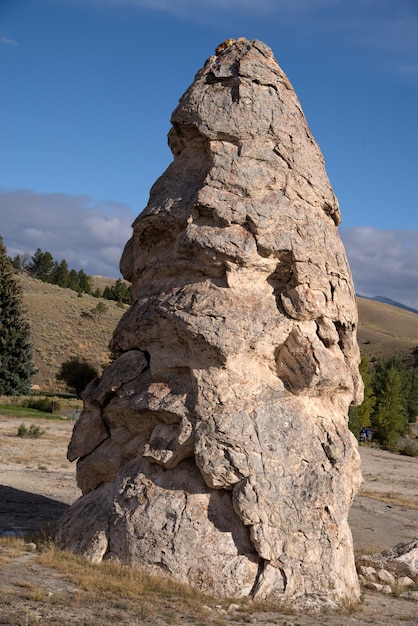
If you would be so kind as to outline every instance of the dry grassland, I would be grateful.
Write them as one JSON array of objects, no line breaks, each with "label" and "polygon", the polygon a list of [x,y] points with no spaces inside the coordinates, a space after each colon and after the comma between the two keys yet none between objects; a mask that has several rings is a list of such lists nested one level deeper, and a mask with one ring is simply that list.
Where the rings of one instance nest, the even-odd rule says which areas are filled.
[{"label": "dry grassland", "polygon": [[394,355],[410,357],[413,349],[418,346],[418,314],[387,304],[362,298],[357,298],[359,318],[358,340],[361,352],[370,356],[387,358]]},{"label": "dry grassland", "polygon": [[31,329],[31,338],[34,349],[33,360],[38,371],[33,378],[33,383],[38,385],[44,390],[52,391],[58,387],[54,378],[62,363],[72,356],[81,356],[100,369],[109,363],[109,352],[108,345],[114,330],[127,307],[122,308],[112,301],[104,300],[107,310],[99,320],[90,313],[101,300],[85,294],[80,297],[74,291],[45,283],[22,274],[18,277],[22,288],[23,304]]}]

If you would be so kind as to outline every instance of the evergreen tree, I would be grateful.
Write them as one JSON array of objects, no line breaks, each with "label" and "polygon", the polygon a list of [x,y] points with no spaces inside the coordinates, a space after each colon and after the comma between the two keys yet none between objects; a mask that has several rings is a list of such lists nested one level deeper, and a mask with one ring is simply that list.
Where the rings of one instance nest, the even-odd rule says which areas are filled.
[{"label": "evergreen tree", "polygon": [[32,349],[30,341],[30,330],[29,325],[22,315],[22,300],[20,288],[13,275],[13,269],[1,236],[0,238],[0,394],[7,395],[24,395],[30,392],[32,376],[36,371],[32,361]]},{"label": "evergreen tree", "polygon": [[413,366],[414,368],[418,368],[418,346],[417,346],[413,348],[412,352],[413,362]]},{"label": "evergreen tree", "polygon": [[69,288],[69,273],[67,261],[63,259],[60,264],[56,263],[54,268],[51,274],[51,279],[50,277],[51,282],[63,288]]},{"label": "evergreen tree", "polygon": [[81,292],[89,294],[93,293],[92,292],[92,280],[91,276],[87,275],[83,269],[80,269],[77,275],[78,283],[78,291]]},{"label": "evergreen tree", "polygon": [[403,398],[402,380],[400,372],[394,362],[388,364],[388,367],[380,371],[378,380],[380,392],[377,398],[377,403],[372,422],[374,437],[382,446],[392,450],[396,449],[399,436],[407,430],[407,421]]},{"label": "evergreen tree", "polygon": [[49,281],[51,274],[54,268],[54,261],[51,253],[47,251],[43,253],[40,248],[38,248],[32,258],[27,268],[29,273],[34,277],[39,279],[45,282]]},{"label": "evergreen tree", "polygon": [[132,302],[132,298],[131,285],[128,284],[120,279],[117,280],[114,286],[115,300],[120,303],[131,304]]},{"label": "evergreen tree", "polygon": [[358,439],[361,428],[366,428],[371,426],[371,421],[376,401],[372,384],[373,378],[369,360],[366,355],[362,355],[359,370],[363,380],[364,386],[364,398],[363,403],[359,406],[349,408],[349,428]]},{"label": "evergreen tree", "polygon": [[418,416],[418,371],[416,368],[412,368],[406,371],[404,383],[404,404],[407,416],[408,422],[415,422]]},{"label": "evergreen tree", "polygon": [[91,310],[92,315],[96,318],[97,321],[100,321],[103,315],[107,312],[108,308],[108,307],[103,301],[99,301],[96,306],[92,309]]},{"label": "evergreen tree", "polygon": [[28,263],[26,256],[22,258],[16,256],[13,260],[14,267],[27,270],[30,275],[44,282],[52,283],[64,288],[68,288],[76,291],[80,295],[83,293],[92,294],[92,277],[86,274],[83,269],[77,271],[73,269],[69,270],[67,261],[64,259],[59,263],[53,259],[52,255],[49,251],[43,252],[39,247]]},{"label": "evergreen tree", "polygon": [[113,300],[119,303],[128,304],[132,304],[132,294],[131,285],[125,282],[118,278],[113,286],[106,286],[103,292],[103,297],[109,300]]},{"label": "evergreen tree", "polygon": [[71,269],[69,272],[68,277],[68,288],[69,288],[74,291],[78,291],[79,290],[78,281],[77,271],[75,269]]},{"label": "evergreen tree", "polygon": [[21,262],[22,264],[20,255],[16,255],[11,261],[12,266],[14,270],[19,271],[21,271],[22,267],[21,264]]},{"label": "evergreen tree", "polygon": [[30,253],[26,251],[23,255],[17,255],[11,259],[12,266],[15,270],[20,272],[21,271],[26,269],[29,263],[30,259]]}]

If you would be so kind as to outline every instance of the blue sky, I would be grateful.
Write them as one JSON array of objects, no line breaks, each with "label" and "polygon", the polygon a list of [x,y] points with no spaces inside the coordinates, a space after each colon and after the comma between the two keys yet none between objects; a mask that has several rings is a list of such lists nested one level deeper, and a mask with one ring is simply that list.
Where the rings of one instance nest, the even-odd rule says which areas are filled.
[{"label": "blue sky", "polygon": [[296,90],[310,127],[324,155],[329,178],[340,203],[343,220],[341,230],[358,292],[368,296],[383,295],[418,308],[418,180],[417,161],[418,129],[418,0],[0,0],[0,221],[0,231],[10,255],[48,249],[58,261],[65,257],[71,267],[118,278],[119,255],[131,232],[130,224],[146,205],[150,188],[172,160],[166,141],[173,109],[201,66],[223,40],[242,36],[267,43]]}]

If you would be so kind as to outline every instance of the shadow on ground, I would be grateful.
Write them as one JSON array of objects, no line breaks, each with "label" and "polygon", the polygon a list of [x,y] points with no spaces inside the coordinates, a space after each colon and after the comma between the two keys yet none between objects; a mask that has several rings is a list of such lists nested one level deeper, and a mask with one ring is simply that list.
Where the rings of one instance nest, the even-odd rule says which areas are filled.
[{"label": "shadow on ground", "polygon": [[32,532],[36,533],[42,530],[53,526],[66,510],[69,505],[53,499],[40,495],[16,489],[8,486],[0,485],[0,535],[11,534],[24,534]]}]

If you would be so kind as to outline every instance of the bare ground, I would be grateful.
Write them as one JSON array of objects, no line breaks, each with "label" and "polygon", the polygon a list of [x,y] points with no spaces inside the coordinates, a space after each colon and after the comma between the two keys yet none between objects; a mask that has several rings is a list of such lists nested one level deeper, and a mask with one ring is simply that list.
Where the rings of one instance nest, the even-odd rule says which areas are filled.
[{"label": "bare ground", "polygon": [[[248,623],[264,625],[311,626],[318,624],[341,626],[361,624],[417,624],[418,604],[407,599],[375,593],[365,592],[359,605],[349,610],[312,616],[246,608],[245,612],[230,610],[208,597],[207,606],[199,617],[185,614],[169,613],[162,609],[151,617],[137,612],[134,606],[122,610],[103,605],[103,598],[99,606],[83,604],[81,591],[53,568],[46,568],[39,563],[36,552],[11,550],[0,546],[0,624],[30,625],[39,623],[58,624],[99,624],[114,621],[123,624],[222,624],[235,625]],[[76,485],[75,466],[66,460],[66,450],[73,426],[70,420],[54,421],[40,420],[36,421],[45,432],[40,439],[17,438],[17,428],[23,421],[28,427],[31,421],[0,416],[0,534],[37,531],[56,522],[65,509],[81,494]],[[350,512],[349,518],[356,554],[378,551],[418,538],[418,459],[396,455],[375,448],[361,447],[364,482]],[[74,593],[79,593],[80,600],[74,608]],[[38,591],[36,597],[26,591],[35,587]]]}]

